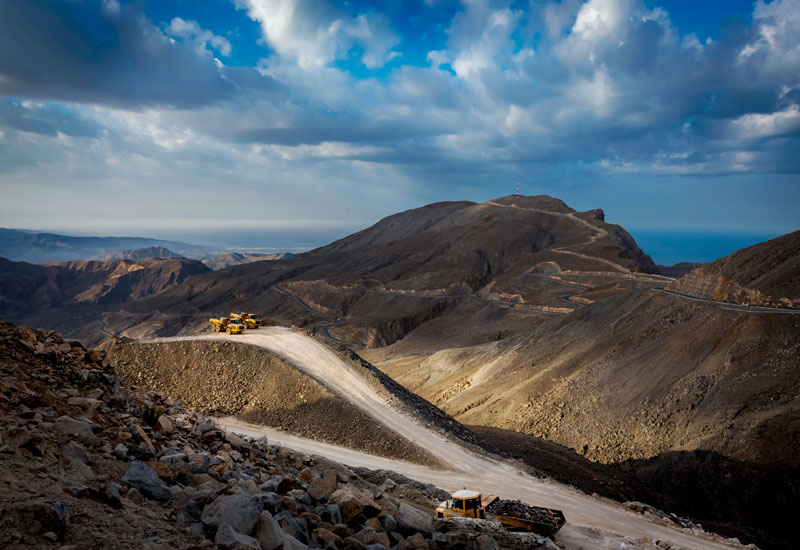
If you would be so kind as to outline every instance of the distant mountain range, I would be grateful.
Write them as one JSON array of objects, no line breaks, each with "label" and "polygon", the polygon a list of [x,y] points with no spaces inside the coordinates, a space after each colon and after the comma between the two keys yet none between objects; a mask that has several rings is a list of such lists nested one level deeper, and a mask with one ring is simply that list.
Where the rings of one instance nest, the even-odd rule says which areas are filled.
[{"label": "distant mountain range", "polygon": [[43,263],[55,261],[67,261],[97,259],[121,259],[125,257],[124,251],[143,249],[155,251],[167,248],[170,254],[195,259],[199,259],[209,254],[211,248],[181,242],[135,237],[78,237],[47,233],[41,233],[12,229],[0,228],[0,257],[15,261],[23,261],[31,263]]},{"label": "distant mountain range", "polygon": [[182,242],[134,237],[78,237],[13,229],[0,229],[0,258],[38,264],[53,262],[78,261],[141,260],[145,259],[184,258],[200,260],[212,270],[216,270],[257,261],[284,259],[293,257],[293,253],[262,254],[240,253],[224,253],[207,246],[187,244]]}]

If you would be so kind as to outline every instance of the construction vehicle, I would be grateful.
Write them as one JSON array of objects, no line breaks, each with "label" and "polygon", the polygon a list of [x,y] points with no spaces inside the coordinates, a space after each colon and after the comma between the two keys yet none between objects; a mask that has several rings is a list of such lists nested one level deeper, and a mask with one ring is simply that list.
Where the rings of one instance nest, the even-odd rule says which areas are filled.
[{"label": "construction vehicle", "polygon": [[257,328],[261,326],[261,322],[260,318],[255,315],[251,313],[243,313],[236,314],[238,313],[231,313],[230,315],[231,319],[240,319],[248,329],[253,329]]},{"label": "construction vehicle", "polygon": [[240,319],[232,319],[225,317],[221,317],[219,318],[210,318],[209,321],[212,325],[215,332],[226,332],[229,334],[239,334],[244,332],[244,325]]},{"label": "construction vehicle", "polygon": [[464,489],[451,493],[451,499],[440,503],[436,510],[436,518],[463,517],[499,521],[506,529],[514,531],[529,531],[548,537],[553,537],[564,524],[566,520],[562,511],[526,505],[518,501],[501,500],[497,495],[492,494],[483,499],[479,492]]}]

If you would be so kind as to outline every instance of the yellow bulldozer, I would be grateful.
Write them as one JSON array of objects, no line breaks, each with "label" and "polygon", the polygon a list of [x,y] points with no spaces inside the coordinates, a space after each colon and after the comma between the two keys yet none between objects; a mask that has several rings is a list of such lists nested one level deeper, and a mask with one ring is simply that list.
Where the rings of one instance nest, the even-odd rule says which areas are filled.
[{"label": "yellow bulldozer", "polygon": [[553,537],[566,521],[562,511],[525,505],[518,501],[501,500],[497,495],[489,495],[484,499],[479,492],[464,489],[451,493],[451,499],[441,502],[436,511],[436,518],[463,517],[499,521],[506,529],[514,531],[529,531],[548,537]]},{"label": "yellow bulldozer", "polygon": [[245,327],[240,319],[233,319],[226,317],[221,317],[219,318],[210,318],[209,321],[212,325],[214,332],[226,332],[229,334],[239,334],[244,332]]},{"label": "yellow bulldozer", "polygon": [[255,329],[261,326],[261,322],[260,318],[255,315],[251,313],[243,313],[236,314],[238,313],[231,313],[230,315],[231,319],[237,319],[241,320],[248,329]]}]

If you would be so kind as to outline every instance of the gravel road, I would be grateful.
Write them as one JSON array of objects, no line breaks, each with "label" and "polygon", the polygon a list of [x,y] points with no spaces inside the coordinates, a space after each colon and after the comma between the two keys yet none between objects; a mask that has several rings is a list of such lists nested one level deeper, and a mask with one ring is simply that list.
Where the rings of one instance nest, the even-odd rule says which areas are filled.
[{"label": "gravel road", "polygon": [[[444,489],[453,490],[465,487],[487,493],[495,493],[504,498],[517,499],[532,505],[561,509],[569,522],[559,533],[557,539],[570,549],[587,548],[618,550],[622,541],[632,550],[631,539],[663,540],[682,548],[718,550],[742,547],[723,539],[655,523],[609,500],[594,498],[565,485],[532,477],[509,465],[473,452],[431,430],[394,408],[332,351],[314,339],[291,329],[280,327],[268,327],[234,336],[211,333],[202,335],[161,338],[152,341],[201,340],[233,340],[266,349],[351,402],[384,424],[452,466],[452,471],[439,471],[426,467],[370,455],[348,449],[293,436],[266,427],[246,424],[231,418],[220,419],[222,424],[237,432],[250,435],[262,435],[300,452],[318,454],[349,465],[392,470],[423,482],[432,483]],[[616,534],[600,536],[581,527],[588,527]]]}]

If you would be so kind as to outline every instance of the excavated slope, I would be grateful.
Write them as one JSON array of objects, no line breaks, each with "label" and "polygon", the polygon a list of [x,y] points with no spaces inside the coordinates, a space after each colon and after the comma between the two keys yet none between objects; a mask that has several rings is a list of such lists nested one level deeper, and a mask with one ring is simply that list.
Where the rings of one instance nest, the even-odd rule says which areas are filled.
[{"label": "excavated slope", "polygon": [[248,422],[281,427],[303,436],[383,456],[436,466],[439,462],[422,449],[385,427],[350,403],[329,391],[318,382],[263,350],[243,344],[213,341],[183,341],[156,343],[141,343],[109,340],[101,346],[117,366],[117,370],[125,381],[148,390],[163,392],[181,401],[188,408],[226,415],[233,415]]},{"label": "excavated slope", "polygon": [[771,307],[785,307],[800,308],[800,230],[738,251],[730,255],[698,268],[670,284],[667,289],[683,294],[705,299]]},{"label": "excavated slope", "polygon": [[800,505],[800,492],[793,481],[800,473],[800,362],[800,314],[749,314],[654,291],[635,291],[587,306],[535,328],[532,334],[474,347],[444,350],[429,356],[416,355],[409,342],[366,353],[365,357],[404,385],[468,425],[482,425],[513,430],[555,442],[594,461],[607,464],[627,464],[654,488],[650,503],[706,521],[737,524],[751,529],[750,536],[760,540],[759,531],[779,533],[789,541],[793,535],[782,522],[783,510]]}]

